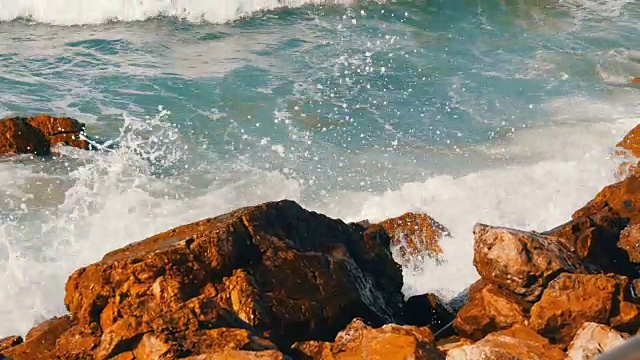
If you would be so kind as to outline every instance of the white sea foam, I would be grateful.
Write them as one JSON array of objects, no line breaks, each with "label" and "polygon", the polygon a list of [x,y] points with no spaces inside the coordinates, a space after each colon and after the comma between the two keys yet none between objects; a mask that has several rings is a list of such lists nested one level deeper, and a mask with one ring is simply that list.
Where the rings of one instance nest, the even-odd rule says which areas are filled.
[{"label": "white sea foam", "polygon": [[[63,182],[49,181],[45,192],[41,175],[32,164],[3,163],[3,174],[12,174],[21,179],[13,185],[4,182],[8,196],[18,199],[32,193],[49,194],[57,204],[13,201],[4,203],[5,212],[0,228],[0,296],[3,306],[0,310],[0,336],[24,332],[36,322],[53,315],[64,313],[63,297],[66,278],[76,268],[100,259],[105,252],[175,226],[222,213],[241,206],[284,198],[301,201],[303,206],[348,220],[381,219],[410,210],[425,211],[450,228],[453,236],[442,243],[447,263],[441,267],[427,261],[419,272],[405,271],[405,293],[409,295],[433,290],[449,297],[478,278],[472,263],[472,226],[477,221],[526,229],[543,230],[566,221],[574,210],[590,199],[602,186],[614,181],[613,170],[617,164],[609,157],[611,146],[639,120],[627,118],[608,123],[578,123],[517,132],[515,137],[486,146],[481,152],[505,152],[514,154],[516,162],[456,177],[442,175],[407,184],[397,190],[384,193],[329,193],[323,203],[307,203],[302,195],[306,189],[297,181],[278,173],[238,167],[231,171],[206,167],[192,170],[188,177],[201,177],[205,187],[195,192],[186,181],[154,175],[148,165],[161,160],[164,166],[183,160],[170,149],[181,148],[181,140],[172,129],[155,120],[144,123],[129,118],[121,150],[98,155],[67,149],[66,155],[88,162],[64,177]],[[154,126],[153,135],[145,138],[137,133]],[[538,159],[519,162],[517,157],[525,153]],[[154,152],[163,153],[164,157],[153,160]]]},{"label": "white sea foam", "polygon": [[158,16],[174,16],[193,21],[206,21],[216,23],[231,21],[242,17],[249,16],[259,11],[288,7],[297,7],[309,4],[348,4],[351,0],[227,0],[223,1],[207,0],[97,0],[88,2],[83,0],[22,0],[10,1],[2,0],[0,4],[0,21],[8,21],[20,18],[27,18],[40,22],[58,25],[98,24],[110,21],[139,21]]}]

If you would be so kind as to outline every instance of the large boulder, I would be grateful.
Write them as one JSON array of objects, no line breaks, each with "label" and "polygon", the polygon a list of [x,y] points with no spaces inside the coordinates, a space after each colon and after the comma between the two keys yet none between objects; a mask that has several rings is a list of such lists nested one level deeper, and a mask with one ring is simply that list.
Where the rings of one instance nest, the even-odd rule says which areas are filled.
[{"label": "large boulder", "polygon": [[339,333],[333,343],[314,341],[300,342],[293,345],[292,349],[298,358],[310,360],[344,360],[357,359],[380,360],[403,360],[407,359],[424,360],[431,360],[444,359],[444,355],[435,348],[433,335],[430,330],[424,327],[404,326],[389,324],[379,328],[373,328],[367,325],[360,319],[355,319],[348,327]]},{"label": "large boulder", "polygon": [[504,360],[565,360],[565,355],[561,348],[550,344],[549,341],[532,330],[521,325],[517,325],[511,328],[492,333],[476,343],[468,345],[456,347],[448,351],[446,359],[451,360],[481,359]]},{"label": "large boulder", "polygon": [[[66,359],[102,359],[134,356],[138,358],[143,354],[169,358],[200,355],[206,358],[225,352],[260,352],[259,356],[267,356],[300,340],[329,341],[355,317],[359,317],[376,327],[401,318],[403,309],[401,268],[391,258],[389,237],[356,224],[348,224],[304,209],[293,201],[280,201],[239,209],[227,214],[178,227],[106,254],[102,260],[73,272],[66,285],[65,303],[71,315],[69,329],[60,334],[56,333],[55,349],[46,348],[41,351]],[[24,343],[11,349],[28,348],[29,335]],[[243,353],[243,357],[258,355]]]},{"label": "large boulder", "polygon": [[552,281],[544,292],[541,299],[532,307],[529,326],[553,342],[567,346],[570,343],[579,329],[587,322],[593,322],[612,326],[621,330],[636,331],[640,325],[640,312],[637,305],[628,301],[630,295],[629,282],[626,277],[610,274],[576,274],[564,273]]},{"label": "large boulder", "polygon": [[584,266],[577,256],[568,250],[554,239],[540,234],[501,227],[495,227],[482,224],[476,224],[473,229],[474,237],[474,264],[481,277],[487,282],[495,284],[519,296],[526,301],[533,302],[537,300],[548,283],[561,273],[566,272],[585,272]]},{"label": "large boulder", "polygon": [[30,154],[41,155],[50,155],[52,147],[61,144],[83,149],[90,149],[90,144],[80,136],[84,131],[84,125],[76,120],[64,117],[58,118],[45,115],[39,115],[31,117],[17,117],[0,119],[0,133],[4,134],[0,139],[0,155]]}]

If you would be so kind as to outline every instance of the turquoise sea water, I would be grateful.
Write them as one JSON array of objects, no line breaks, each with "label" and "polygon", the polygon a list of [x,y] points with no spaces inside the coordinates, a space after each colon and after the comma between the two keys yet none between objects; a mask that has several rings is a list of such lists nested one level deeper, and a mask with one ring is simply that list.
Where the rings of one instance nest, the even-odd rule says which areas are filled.
[{"label": "turquoise sea water", "polygon": [[60,157],[42,160],[25,157],[0,161],[0,283],[1,317],[0,336],[23,332],[37,320],[63,312],[63,283],[73,269],[99,259],[107,251],[183,223],[262,201],[291,198],[309,208],[348,220],[379,219],[411,210],[426,211],[451,229],[454,237],[443,244],[448,262],[441,266],[424,262],[421,271],[406,271],[406,294],[435,290],[449,296],[474,281],[471,227],[475,221],[540,230],[559,224],[604,185],[614,180],[610,147],[639,120],[640,90],[630,79],[640,75],[640,3],[631,1],[400,1],[303,5],[303,1],[283,2],[294,7],[271,10],[279,5],[272,1],[166,1],[100,0],[89,6],[78,1],[0,0],[0,115],[22,115],[42,112],[72,116],[86,123],[89,135],[116,146],[93,154],[64,148]]}]

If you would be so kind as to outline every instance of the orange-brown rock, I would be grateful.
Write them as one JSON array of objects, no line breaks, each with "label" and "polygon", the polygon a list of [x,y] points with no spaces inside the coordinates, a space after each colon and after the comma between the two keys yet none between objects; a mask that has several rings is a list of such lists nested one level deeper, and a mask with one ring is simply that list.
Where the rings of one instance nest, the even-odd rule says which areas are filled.
[{"label": "orange-brown rock", "polygon": [[45,359],[54,359],[52,352],[55,348],[57,339],[72,326],[72,324],[69,316],[63,316],[50,319],[38,325],[29,331],[25,337],[24,342],[16,346],[7,349],[0,352],[0,356],[4,356],[12,360]]},{"label": "orange-brown rock", "polygon": [[428,294],[419,295],[410,297],[406,302],[404,308],[404,323],[417,326],[428,326],[434,333],[452,322],[455,317],[451,309],[447,307],[437,295],[428,293]]},{"label": "orange-brown rock", "polygon": [[623,180],[605,187],[590,201],[581,208],[574,212],[572,216],[573,219],[592,216],[604,212],[629,221],[633,223],[640,223],[640,178],[635,175],[631,175]]},{"label": "orange-brown rock", "polygon": [[353,359],[388,360],[401,360],[410,359],[421,360],[444,359],[444,355],[435,348],[433,335],[429,329],[425,327],[403,326],[391,324],[378,328],[369,327],[360,320],[356,319],[337,335],[334,343],[313,341],[295,343],[292,347],[294,353],[299,359],[318,360],[349,360]]},{"label": "orange-brown rock", "polygon": [[589,360],[606,351],[624,342],[630,335],[621,333],[605,325],[590,322],[586,322],[578,330],[568,349],[568,356],[567,360]]},{"label": "orange-brown rock", "polygon": [[411,260],[421,256],[433,259],[442,264],[443,259],[442,257],[443,253],[439,243],[442,238],[451,236],[448,229],[426,214],[409,212],[397,217],[388,219],[377,224],[383,227],[391,238],[391,243],[394,249],[398,254],[402,264],[409,264]]},{"label": "orange-brown rock", "polygon": [[[58,341],[67,345],[67,349],[57,349],[78,358],[106,359],[130,352],[135,353],[204,355],[222,351],[217,343],[228,343],[237,335],[227,329],[223,336],[216,337],[221,328],[237,328],[254,340],[266,337],[283,348],[298,340],[330,340],[356,316],[378,326],[401,317],[403,304],[401,269],[390,256],[388,236],[305,210],[292,201],[280,201],[240,209],[224,215],[182,226],[106,254],[101,261],[78,270],[71,275],[66,286],[65,302],[76,325]],[[244,345],[227,350],[255,351]],[[263,344],[262,350],[275,350]]]},{"label": "orange-brown rock", "polygon": [[618,243],[623,229],[627,226],[628,222],[627,218],[622,218],[609,207],[605,207],[600,212],[577,218],[542,234],[555,237],[586,264],[590,267],[605,272],[614,272],[620,274],[630,275],[635,273],[635,269],[629,261],[629,257],[625,251],[619,247]]},{"label": "orange-brown rock", "polygon": [[474,344],[457,347],[448,352],[447,358],[452,360],[465,359],[520,360],[565,360],[565,355],[561,348],[550,344],[548,340],[526,327],[517,325],[512,328],[492,333]]},{"label": "orange-brown rock", "polygon": [[638,328],[640,319],[637,305],[625,301],[629,291],[629,283],[627,278],[615,275],[575,274],[563,273],[550,283],[539,302],[532,306],[529,326],[553,342],[567,346],[571,341],[580,327],[587,322],[592,322],[614,326],[614,327],[631,331]]},{"label": "orange-brown rock", "polygon": [[183,360],[290,360],[290,358],[279,351],[275,350],[257,351],[235,350],[227,350],[225,351],[216,353],[192,356],[187,357]]},{"label": "orange-brown rock", "polygon": [[469,339],[456,336],[451,337],[439,340],[436,342],[436,346],[439,351],[445,355],[450,351],[456,348],[468,345],[472,345],[473,341],[469,340]]},{"label": "orange-brown rock", "polygon": [[45,115],[38,115],[29,118],[19,117],[0,119],[0,133],[4,134],[0,139],[0,155],[28,154],[43,155],[49,155],[52,147],[59,144],[62,144],[83,149],[90,149],[90,144],[79,136],[84,130],[84,125],[76,120],[69,118],[58,118]]},{"label": "orange-brown rock", "polygon": [[485,281],[495,284],[522,297],[524,300],[532,302],[538,299],[547,284],[562,272],[581,272],[585,270],[580,260],[556,240],[540,234],[499,227],[494,227],[482,224],[476,224],[473,229],[474,235],[474,264],[478,272]]},{"label": "orange-brown rock", "polygon": [[6,350],[21,344],[22,342],[23,344],[23,338],[20,336],[11,336],[0,339],[0,353],[4,350]]},{"label": "orange-brown rock", "polygon": [[625,135],[625,136],[616,146],[615,154],[623,158],[623,160],[617,170],[617,175],[621,177],[628,176],[638,172],[638,161],[640,157],[640,125],[638,125]]},{"label": "orange-brown rock", "polygon": [[470,296],[468,303],[459,310],[453,323],[453,327],[459,335],[474,340],[478,340],[490,333],[500,330],[510,328],[515,325],[526,323],[530,305],[513,294],[499,288],[498,286],[492,284],[484,287]]},{"label": "orange-brown rock", "polygon": [[634,264],[640,264],[640,223],[636,224],[631,224],[626,227],[620,234],[619,240],[617,244],[620,249],[625,253],[629,261]]}]

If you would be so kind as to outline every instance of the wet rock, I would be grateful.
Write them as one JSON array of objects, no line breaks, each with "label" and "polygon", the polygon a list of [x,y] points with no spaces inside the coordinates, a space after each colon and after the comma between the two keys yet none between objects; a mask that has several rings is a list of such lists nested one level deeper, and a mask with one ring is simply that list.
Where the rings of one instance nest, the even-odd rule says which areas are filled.
[{"label": "wet rock", "polygon": [[7,134],[0,138],[0,155],[30,154],[41,155],[50,155],[52,147],[61,144],[83,149],[90,149],[90,144],[79,136],[84,132],[84,125],[76,120],[69,118],[58,118],[45,115],[38,115],[29,118],[19,117],[0,119],[0,133]]},{"label": "wet rock", "polygon": [[439,263],[443,262],[443,251],[438,242],[443,238],[451,236],[448,229],[426,214],[409,212],[400,216],[383,221],[377,224],[384,228],[390,237],[392,246],[397,253],[401,264],[406,265],[418,257],[425,257],[433,259]]},{"label": "wet rock", "polygon": [[528,313],[531,305],[516,296],[492,284],[483,287],[479,290],[474,292],[470,298],[468,303],[460,309],[453,323],[453,327],[459,335],[474,340],[478,340],[490,333],[500,330],[510,328],[517,324],[526,324]]},{"label": "wet rock", "polygon": [[476,224],[473,230],[475,238],[474,247],[474,264],[478,272],[485,281],[495,284],[518,295],[527,301],[533,302],[537,300],[548,283],[561,273],[566,272],[582,272],[586,270],[576,255],[572,253],[554,239],[535,233],[516,230],[507,228]]},{"label": "wet rock", "polygon": [[623,250],[626,254],[629,261],[634,264],[640,264],[640,224],[631,224],[624,229],[620,234],[619,241],[617,244],[619,248]]},{"label": "wet rock", "polygon": [[618,245],[622,230],[628,225],[628,220],[619,216],[610,208],[606,207],[600,212],[584,217],[577,218],[542,234],[555,237],[582,260],[590,268],[605,272],[614,272],[620,274],[631,275],[637,272],[629,261],[629,255]]},{"label": "wet rock", "polygon": [[621,333],[605,325],[589,322],[585,322],[579,329],[569,346],[567,360],[589,360],[606,351],[624,342],[630,335]]},{"label": "wet rock", "polygon": [[6,350],[21,344],[22,342],[23,344],[23,338],[20,336],[11,336],[0,339],[0,353],[4,350]]},{"label": "wet rock", "polygon": [[0,354],[12,360],[42,359],[54,358],[49,356],[55,348],[57,339],[73,325],[69,316],[63,316],[50,319],[38,325],[30,330],[25,337],[24,342],[16,346],[3,350]]},{"label": "wet rock", "polygon": [[449,351],[446,360],[484,359],[501,360],[565,360],[565,355],[561,348],[550,344],[548,340],[526,327],[517,325],[512,328],[492,333],[476,343],[455,348]]},{"label": "wet rock", "polygon": [[399,360],[412,359],[421,360],[444,359],[444,355],[435,348],[433,335],[429,329],[425,327],[403,326],[391,324],[378,328],[373,328],[365,324],[359,319],[355,319],[349,326],[339,333],[333,343],[314,341],[301,342],[293,344],[292,349],[296,356],[302,359],[317,360],[333,359],[337,360],[356,359],[387,360]]},{"label": "wet rock", "polygon": [[[330,340],[355,317],[360,317],[377,326],[400,319],[403,304],[401,270],[390,256],[388,235],[370,232],[366,227],[347,224],[304,209],[292,201],[280,201],[240,209],[221,216],[181,226],[109,253],[99,262],[78,270],[71,275],[66,286],[65,302],[77,326],[75,343],[81,338],[90,339],[81,346],[97,359],[109,358],[123,353],[140,351],[158,354],[183,352],[193,356],[220,352],[210,344],[229,342],[235,335],[228,331],[221,337],[212,336],[221,328],[244,329],[245,336],[265,337],[284,348],[298,340]],[[230,350],[255,351],[244,346]],[[99,331],[89,335],[92,326]]]},{"label": "wet rock", "polygon": [[628,296],[628,279],[621,276],[611,275],[596,275],[563,273],[552,281],[544,292],[540,301],[532,306],[529,326],[553,342],[559,344],[568,345],[582,325],[587,322],[593,322],[603,324],[610,324],[615,327],[630,330],[637,329],[640,318],[637,305],[625,301],[625,297]]},{"label": "wet rock", "polygon": [[406,324],[418,326],[428,326],[434,332],[436,332],[452,322],[455,316],[450,308],[446,305],[434,294],[427,294],[419,295],[410,297],[405,304],[404,309],[404,319]]},{"label": "wet rock", "polygon": [[640,223],[640,179],[635,175],[631,175],[623,180],[605,187],[590,201],[581,208],[574,212],[572,218],[574,219],[593,216],[603,212],[627,221],[630,223]]}]

